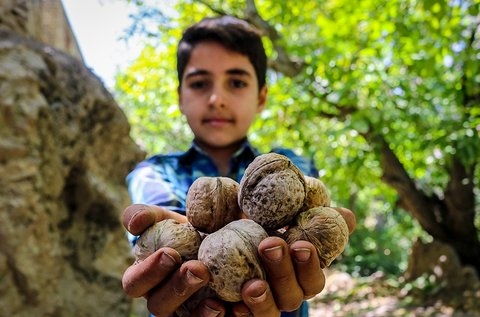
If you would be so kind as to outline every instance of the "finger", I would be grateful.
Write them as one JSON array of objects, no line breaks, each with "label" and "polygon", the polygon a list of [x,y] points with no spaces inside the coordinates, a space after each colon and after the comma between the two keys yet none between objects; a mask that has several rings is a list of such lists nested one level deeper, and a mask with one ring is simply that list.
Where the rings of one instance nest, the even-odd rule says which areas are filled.
[{"label": "finger", "polygon": [[225,307],[220,301],[210,298],[204,300],[198,305],[196,309],[192,311],[191,316],[208,317],[222,317],[226,316],[226,311]]},{"label": "finger", "polygon": [[280,316],[280,312],[276,305],[273,295],[267,282],[263,280],[255,279],[247,282],[245,284],[242,288],[242,294],[243,302],[235,303],[232,309],[234,316],[245,316],[268,317],[276,317]]},{"label": "finger", "polygon": [[166,282],[156,289],[149,293],[147,300],[147,307],[150,312],[156,316],[168,316],[172,313],[195,292],[208,283],[210,276],[207,267],[199,261],[195,260],[191,260],[182,264],[182,266]]},{"label": "finger", "polygon": [[261,242],[258,248],[262,262],[266,271],[268,281],[278,307],[280,310],[289,311],[297,309],[301,304],[304,298],[303,290],[302,289],[297,282],[294,269],[287,244],[284,240],[278,237],[268,237]]},{"label": "finger", "polygon": [[163,207],[152,205],[138,204],[134,204],[127,207],[124,211],[122,215],[122,222],[124,226],[131,234],[135,235],[139,235],[149,227],[155,223],[162,220],[167,219],[174,219],[180,222],[185,222],[187,221],[186,217],[178,213],[169,210]]},{"label": "finger", "polygon": [[356,218],[353,212],[350,210],[346,208],[340,207],[332,207],[340,213],[345,220],[349,229],[349,233],[351,234],[355,229],[356,225]]},{"label": "finger", "polygon": [[158,250],[141,262],[138,262],[128,268],[125,272],[122,278],[122,285],[126,294],[132,297],[139,297],[143,296],[169,276],[181,263],[181,257],[174,249],[168,248],[163,248]]},{"label": "finger", "polygon": [[304,293],[304,299],[308,299],[316,295],[322,291],[325,286],[325,276],[323,270],[321,269],[319,260],[315,246],[307,241],[300,240],[293,243],[290,247],[290,252],[296,274],[296,278]]}]

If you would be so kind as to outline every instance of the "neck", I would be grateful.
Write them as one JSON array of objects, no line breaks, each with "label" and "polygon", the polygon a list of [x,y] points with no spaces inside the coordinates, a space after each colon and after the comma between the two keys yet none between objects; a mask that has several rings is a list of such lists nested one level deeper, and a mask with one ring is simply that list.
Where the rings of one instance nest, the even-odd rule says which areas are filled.
[{"label": "neck", "polygon": [[230,162],[232,157],[238,150],[245,141],[245,138],[239,141],[225,146],[221,146],[217,147],[206,144],[198,140],[195,140],[196,144],[212,159],[218,170],[221,176],[227,176],[230,171]]}]

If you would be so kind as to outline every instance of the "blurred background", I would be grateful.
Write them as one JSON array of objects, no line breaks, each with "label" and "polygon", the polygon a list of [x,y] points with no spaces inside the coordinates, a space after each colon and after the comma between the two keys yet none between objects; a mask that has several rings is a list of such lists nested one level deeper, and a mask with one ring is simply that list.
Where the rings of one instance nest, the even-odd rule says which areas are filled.
[{"label": "blurred background", "polygon": [[[57,0],[33,1],[0,0],[0,31],[9,30],[64,51],[91,70],[109,94],[93,104],[101,108],[111,97],[124,115],[128,125],[121,128],[146,155],[187,149],[191,139],[190,132],[178,109],[175,58],[176,45],[184,28],[206,16],[231,14],[248,21],[262,32],[269,59],[268,81],[269,95],[266,109],[259,116],[250,132],[250,141],[263,152],[281,145],[313,159],[335,205],[350,208],[357,216],[357,228],[344,252],[327,271],[328,278],[325,290],[310,301],[312,316],[480,316],[480,167],[480,0],[367,0],[355,2],[344,0],[286,1],[248,0]],[[0,47],[0,77],[2,84],[2,134],[9,126],[11,110],[21,103],[14,102],[21,93],[7,94],[6,83],[14,83],[23,72],[12,70],[34,59],[4,52],[19,43],[1,33],[6,44]],[[5,238],[0,246],[0,272],[15,272],[9,280],[27,295],[29,275],[10,260],[16,252],[11,239]],[[15,171],[10,164],[22,153],[4,136],[0,144],[0,172],[6,175]],[[113,285],[112,292],[120,297],[119,270],[115,282],[85,270],[82,265],[82,276]],[[76,207],[65,193],[74,186],[68,181],[60,195],[47,193],[37,201],[67,199],[66,209]],[[66,87],[61,105],[80,104],[82,94],[95,90],[89,86],[72,97]],[[96,226],[111,227],[92,214],[97,205],[93,204],[84,217]],[[72,237],[89,231],[91,241],[111,242],[81,226]],[[102,191],[95,177],[80,178],[92,186],[87,193]],[[69,228],[72,222],[64,221],[44,229],[48,232]],[[45,95],[51,86],[63,84],[63,76],[37,89]],[[3,187],[0,197],[20,197],[12,180],[11,192]],[[10,199],[3,206],[4,210],[25,210],[24,205],[12,203]],[[28,153],[54,146],[46,141],[40,145],[30,145]],[[71,255],[58,251],[74,268],[79,265]],[[56,73],[52,67],[39,72],[38,78]],[[47,101],[57,110],[58,96],[53,94]],[[137,153],[129,147],[118,147],[117,153]],[[6,225],[2,226],[0,237],[11,237]],[[11,285],[5,282],[0,294],[6,294]],[[15,126],[11,131],[16,138],[22,130]],[[115,185],[123,191],[122,174]],[[89,112],[89,118],[101,119],[97,112]],[[126,315],[137,316],[135,311],[125,309]],[[89,245],[78,252],[93,252]],[[76,246],[75,239],[64,241],[58,240]],[[74,61],[60,67],[68,70]],[[83,118],[83,112],[68,118]],[[41,64],[31,62],[34,71]],[[77,74],[77,70],[69,70],[70,77]],[[90,82],[87,75],[79,83]],[[120,174],[128,171],[126,162]],[[63,316],[60,307],[57,312],[54,316]],[[18,228],[23,228],[25,221],[19,221]],[[36,112],[21,113],[22,118]],[[122,229],[119,224],[114,224],[119,233]],[[118,158],[111,153],[111,163]],[[5,295],[3,301],[16,297]]]}]

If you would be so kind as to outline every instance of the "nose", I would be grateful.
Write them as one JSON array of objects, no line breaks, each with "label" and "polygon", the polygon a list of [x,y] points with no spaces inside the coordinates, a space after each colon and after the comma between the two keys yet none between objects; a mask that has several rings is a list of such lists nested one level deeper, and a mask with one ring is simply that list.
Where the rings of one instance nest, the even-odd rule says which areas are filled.
[{"label": "nose", "polygon": [[221,90],[222,89],[214,88],[211,93],[209,99],[209,106],[212,107],[224,107],[225,105],[225,99]]}]

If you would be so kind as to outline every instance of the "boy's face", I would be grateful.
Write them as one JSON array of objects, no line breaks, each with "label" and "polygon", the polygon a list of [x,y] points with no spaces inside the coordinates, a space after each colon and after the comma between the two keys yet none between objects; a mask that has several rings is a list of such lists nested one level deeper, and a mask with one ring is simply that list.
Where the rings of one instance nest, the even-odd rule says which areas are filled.
[{"label": "boy's face", "polygon": [[179,91],[179,98],[180,110],[185,116],[189,125],[193,132],[197,141],[201,146],[213,149],[229,147],[247,136],[248,130],[256,115],[264,108],[267,90],[264,86],[259,93],[257,78],[253,67],[249,60],[246,56],[226,49],[220,44],[213,42],[203,42],[197,44],[192,52],[184,73]]}]

